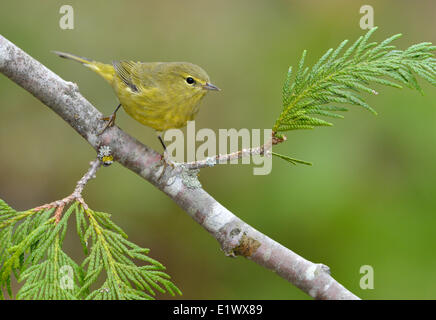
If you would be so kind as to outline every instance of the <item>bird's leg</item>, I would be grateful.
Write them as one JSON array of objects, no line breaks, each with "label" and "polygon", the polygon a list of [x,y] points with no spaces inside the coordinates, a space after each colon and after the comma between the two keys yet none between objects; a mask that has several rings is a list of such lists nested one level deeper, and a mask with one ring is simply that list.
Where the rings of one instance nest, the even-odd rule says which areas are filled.
[{"label": "bird's leg", "polygon": [[164,150],[162,157],[163,162],[172,167],[176,166],[175,165],[175,162],[170,159],[170,155],[169,154],[166,146],[161,136],[162,135],[158,135],[158,138],[162,145]]},{"label": "bird's leg", "polygon": [[102,130],[102,131],[97,134],[97,135],[101,135],[107,128],[112,127],[115,123],[116,116],[116,112],[118,111],[121,106],[121,104],[119,104],[115,110],[110,116],[101,118],[101,120],[108,121],[105,126]]},{"label": "bird's leg", "polygon": [[161,133],[160,135],[159,133],[158,138],[164,150],[165,153],[167,150],[167,148],[161,136]]},{"label": "bird's leg", "polygon": [[167,148],[161,136],[161,134],[159,134],[158,137],[159,140],[162,145],[164,150],[161,161],[162,161],[163,169],[158,179],[159,180],[161,179],[165,172],[167,167],[169,166],[173,168],[175,167],[175,163],[170,159],[170,155],[168,153]]}]

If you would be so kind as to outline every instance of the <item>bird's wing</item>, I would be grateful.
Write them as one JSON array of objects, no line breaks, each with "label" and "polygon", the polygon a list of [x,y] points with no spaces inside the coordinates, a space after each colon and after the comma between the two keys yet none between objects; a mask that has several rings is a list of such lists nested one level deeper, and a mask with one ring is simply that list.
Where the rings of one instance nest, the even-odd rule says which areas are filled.
[{"label": "bird's wing", "polygon": [[133,94],[130,95],[129,99],[131,99],[143,108],[148,110],[157,109],[166,104],[167,100],[167,96],[155,79],[153,69],[160,64],[158,63],[144,63],[122,60],[120,61],[114,61],[112,64],[118,77],[126,87],[130,88]]},{"label": "bird's wing", "polygon": [[122,60],[120,61],[113,61],[112,63],[116,73],[126,86],[128,86],[131,90],[135,92],[139,92],[147,88],[147,87],[151,87],[155,86],[151,78],[142,72],[141,64],[137,62]]}]

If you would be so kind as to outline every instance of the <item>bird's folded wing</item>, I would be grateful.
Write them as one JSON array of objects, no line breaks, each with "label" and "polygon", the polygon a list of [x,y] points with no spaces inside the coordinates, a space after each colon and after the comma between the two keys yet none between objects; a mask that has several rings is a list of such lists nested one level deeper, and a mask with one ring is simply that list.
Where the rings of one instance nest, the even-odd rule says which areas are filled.
[{"label": "bird's folded wing", "polygon": [[141,81],[140,74],[137,67],[138,63],[137,62],[121,60],[122,61],[113,61],[112,63],[116,73],[126,86],[128,86],[131,90],[135,92],[139,92],[141,88]]}]

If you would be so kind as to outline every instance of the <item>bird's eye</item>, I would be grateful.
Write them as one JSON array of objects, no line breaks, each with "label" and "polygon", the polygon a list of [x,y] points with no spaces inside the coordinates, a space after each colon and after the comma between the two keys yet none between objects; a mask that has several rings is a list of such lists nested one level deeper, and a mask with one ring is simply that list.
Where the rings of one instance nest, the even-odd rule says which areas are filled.
[{"label": "bird's eye", "polygon": [[187,83],[190,84],[194,84],[195,82],[195,80],[191,77],[187,77],[186,80]]}]

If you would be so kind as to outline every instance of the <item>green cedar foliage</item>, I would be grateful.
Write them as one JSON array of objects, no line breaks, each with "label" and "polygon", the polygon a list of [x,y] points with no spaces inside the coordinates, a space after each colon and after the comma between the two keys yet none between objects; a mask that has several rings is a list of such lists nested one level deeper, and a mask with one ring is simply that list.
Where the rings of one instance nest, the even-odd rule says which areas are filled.
[{"label": "green cedar foliage", "polygon": [[[375,114],[375,110],[365,102],[360,93],[378,94],[370,85],[377,84],[399,88],[405,86],[422,92],[415,76],[419,76],[431,84],[436,86],[436,60],[433,53],[436,47],[427,42],[416,44],[411,46],[405,50],[396,50],[392,42],[399,38],[401,34],[394,35],[380,43],[368,41],[377,28],[373,28],[346,49],[347,40],[343,41],[336,49],[329,49],[312,68],[304,66],[306,51],[303,52],[294,78],[292,74],[292,68],[289,69],[283,88],[283,110],[272,129],[277,137],[282,137],[281,132],[302,129],[312,129],[318,126],[332,126],[332,123],[318,117],[343,118],[338,112],[348,111],[343,105],[354,105],[362,107]],[[282,158],[288,157],[272,153]]]},{"label": "green cedar foliage", "polygon": [[[4,298],[3,292],[5,287],[9,295],[13,296],[10,283],[12,274],[23,284],[16,295],[16,299],[152,299],[156,292],[175,294],[181,294],[180,290],[170,281],[170,277],[164,272],[165,268],[162,264],[148,256],[149,249],[143,248],[127,240],[127,235],[111,221],[109,214],[86,209],[77,200],[68,206],[57,223],[54,216],[55,208],[36,210],[32,209],[22,212],[17,212],[0,199],[0,298]],[[86,257],[81,264],[76,263],[61,249],[70,217],[75,216],[77,232]]]}]

